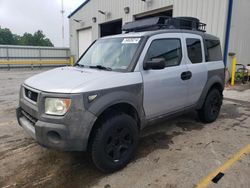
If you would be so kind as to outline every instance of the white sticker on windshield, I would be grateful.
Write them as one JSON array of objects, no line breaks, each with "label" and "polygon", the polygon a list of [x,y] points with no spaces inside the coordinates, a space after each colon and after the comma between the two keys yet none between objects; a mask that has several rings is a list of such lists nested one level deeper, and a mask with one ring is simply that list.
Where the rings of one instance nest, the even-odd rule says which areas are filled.
[{"label": "white sticker on windshield", "polygon": [[135,44],[139,43],[140,39],[141,38],[124,38],[124,41],[123,39],[122,44]]}]

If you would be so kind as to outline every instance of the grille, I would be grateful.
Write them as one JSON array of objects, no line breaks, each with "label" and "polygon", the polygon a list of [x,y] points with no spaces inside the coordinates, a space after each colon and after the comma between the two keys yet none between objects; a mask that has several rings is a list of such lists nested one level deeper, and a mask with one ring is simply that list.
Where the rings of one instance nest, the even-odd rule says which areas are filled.
[{"label": "grille", "polygon": [[25,89],[25,96],[31,100],[35,102],[37,102],[38,97],[38,93],[35,92],[26,88]]}]

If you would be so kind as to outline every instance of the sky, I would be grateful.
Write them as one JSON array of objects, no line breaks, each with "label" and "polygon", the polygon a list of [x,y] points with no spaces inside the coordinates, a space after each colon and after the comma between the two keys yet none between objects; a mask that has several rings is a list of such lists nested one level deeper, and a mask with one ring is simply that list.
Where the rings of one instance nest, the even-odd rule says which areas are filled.
[{"label": "sky", "polygon": [[21,35],[26,32],[33,33],[41,29],[44,33],[52,42],[56,47],[69,47],[69,27],[68,20],[67,16],[77,8],[81,4],[85,1],[83,0],[64,0],[64,6],[65,12],[64,16],[65,32],[65,40],[63,43],[62,36],[62,26],[61,5],[61,0],[0,0],[0,24],[1,28],[9,28],[13,33]]}]

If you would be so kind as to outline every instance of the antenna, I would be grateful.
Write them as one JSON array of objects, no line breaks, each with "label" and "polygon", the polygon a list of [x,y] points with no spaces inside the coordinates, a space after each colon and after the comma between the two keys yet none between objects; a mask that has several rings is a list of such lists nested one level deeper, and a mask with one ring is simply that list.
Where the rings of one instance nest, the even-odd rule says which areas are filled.
[{"label": "antenna", "polygon": [[60,11],[62,15],[62,42],[63,48],[65,46],[65,42],[64,27],[64,12],[65,14],[64,5],[64,0],[61,0],[61,11]]}]

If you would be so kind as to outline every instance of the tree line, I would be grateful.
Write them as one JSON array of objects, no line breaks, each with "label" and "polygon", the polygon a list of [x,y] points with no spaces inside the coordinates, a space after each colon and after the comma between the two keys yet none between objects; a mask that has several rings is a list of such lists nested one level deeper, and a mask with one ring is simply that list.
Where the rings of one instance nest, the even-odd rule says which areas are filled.
[{"label": "tree line", "polygon": [[46,37],[42,30],[38,30],[33,34],[25,32],[22,36],[15,34],[12,33],[10,29],[6,28],[1,28],[1,25],[0,27],[0,44],[5,45],[17,45],[36,46],[48,46],[52,47],[54,46],[50,39]]}]

